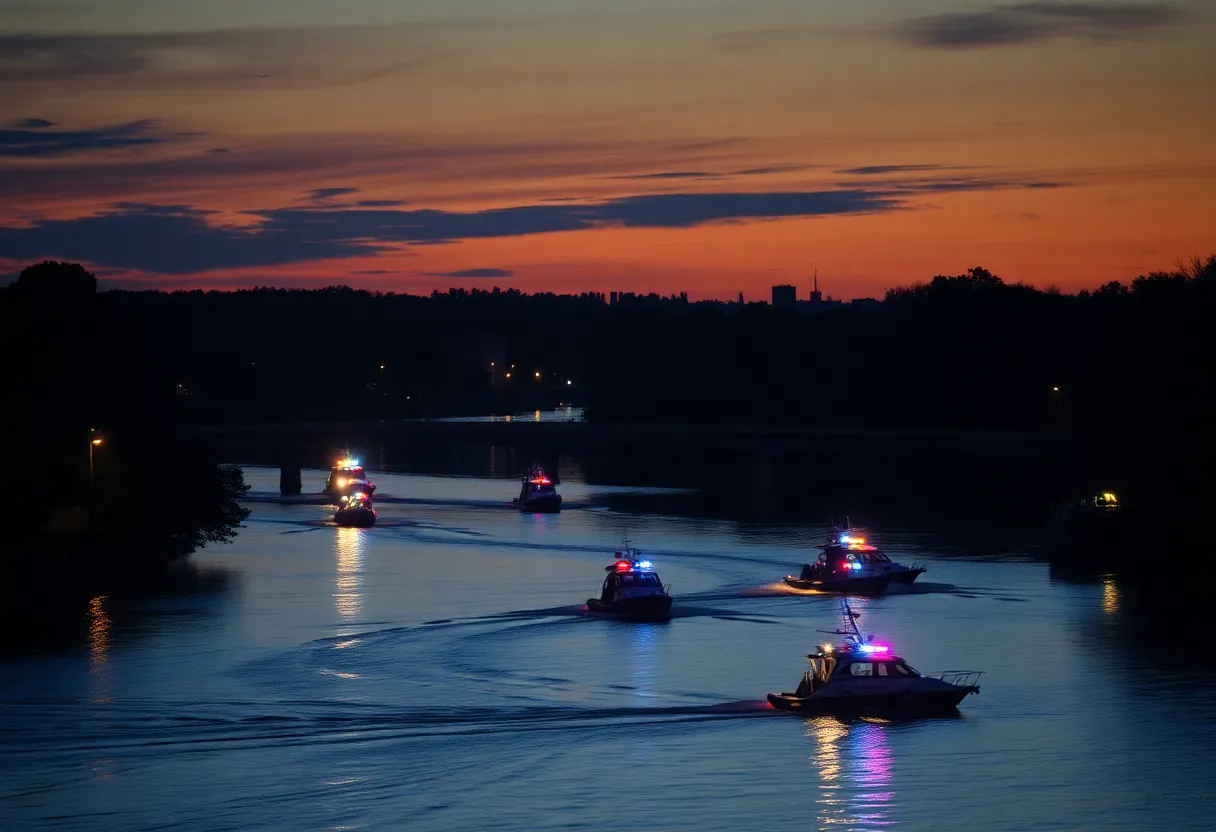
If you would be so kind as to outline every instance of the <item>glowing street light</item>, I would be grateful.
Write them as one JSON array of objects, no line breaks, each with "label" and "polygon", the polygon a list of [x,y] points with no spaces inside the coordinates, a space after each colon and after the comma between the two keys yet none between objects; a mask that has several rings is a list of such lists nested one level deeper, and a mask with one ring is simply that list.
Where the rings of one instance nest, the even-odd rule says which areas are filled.
[{"label": "glowing street light", "polygon": [[94,481],[94,448],[101,445],[103,442],[103,438],[95,436],[91,438],[89,445],[89,474],[90,488],[92,488]]},{"label": "glowing street light", "polygon": [[540,371],[536,371],[533,376],[537,379],[540,379],[541,375]]}]

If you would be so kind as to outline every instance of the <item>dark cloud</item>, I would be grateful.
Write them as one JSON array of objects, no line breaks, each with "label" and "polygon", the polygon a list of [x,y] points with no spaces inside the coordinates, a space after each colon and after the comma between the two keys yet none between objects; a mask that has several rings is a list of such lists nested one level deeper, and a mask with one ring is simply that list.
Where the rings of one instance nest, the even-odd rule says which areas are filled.
[{"label": "dark cloud", "polygon": [[920,164],[918,165],[881,165],[857,167],[839,170],[838,173],[856,175],[878,175],[894,173],[930,171],[957,168],[946,168],[940,165],[930,164]]},{"label": "dark cloud", "polygon": [[459,278],[504,278],[513,276],[515,272],[511,270],[500,269],[496,268],[475,268],[448,272],[428,272],[422,273],[423,276],[436,277]]},{"label": "dark cloud", "polygon": [[19,129],[42,129],[56,126],[55,122],[40,118],[28,118],[13,122],[10,126]]},{"label": "dark cloud", "polygon": [[358,188],[348,187],[334,187],[311,190],[304,199],[312,201],[324,201],[334,197],[352,194],[358,192]]},{"label": "dark cloud", "polygon": [[226,154],[230,152],[228,148],[220,147],[208,149],[207,153],[214,154]]},{"label": "dark cloud", "polygon": [[606,179],[623,180],[650,180],[715,178],[721,175],[708,172],[686,171],[673,171],[669,172],[661,172],[645,174],[635,174],[605,177]]},{"label": "dark cloud", "polygon": [[1148,2],[1100,3],[1092,2],[1049,2],[1041,0],[1001,6],[980,11],[941,14],[911,19],[897,28],[897,35],[913,45],[935,49],[965,49],[1030,43],[1062,37],[1104,40],[1135,37],[1187,19],[1189,15],[1178,6]]},{"label": "dark cloud", "polygon": [[360,200],[353,203],[359,207],[395,207],[407,205],[408,202],[401,200]]},{"label": "dark cloud", "polygon": [[42,157],[62,155],[84,151],[119,149],[161,143],[169,140],[163,136],[152,135],[156,123],[149,119],[116,126],[73,131],[47,129],[52,123],[38,124],[26,129],[0,129],[0,156]]},{"label": "dark cloud", "polygon": [[354,241],[317,239],[280,228],[273,234],[260,229],[208,224],[208,212],[180,206],[158,206],[124,203],[102,214],[66,220],[42,220],[26,228],[0,227],[0,257],[29,261],[44,257],[54,257],[105,266],[165,274],[187,274],[214,269],[277,265],[315,260],[378,254],[384,247]]},{"label": "dark cloud", "polygon": [[753,193],[679,193],[630,196],[598,202],[525,205],[465,213],[428,209],[361,208],[336,205],[281,208],[246,212],[250,225],[220,224],[208,212],[181,205],[162,206],[122,202],[99,214],[71,219],[37,219],[24,226],[0,226],[0,258],[26,261],[46,257],[162,274],[187,274],[217,269],[260,267],[319,260],[377,255],[408,245],[448,244],[462,240],[495,238],[611,227],[646,228],[680,228],[720,222],[876,213],[908,209],[913,196],[949,192],[1056,186],[1048,182],[955,177],[947,180],[887,182],[876,188],[848,187],[825,191]]},{"label": "dark cloud", "polygon": [[735,176],[749,176],[764,175],[805,169],[810,166],[803,165],[787,164],[737,170],[724,172],[702,171],[668,171],[640,174],[617,175],[602,178],[616,180],[656,180],[679,179],[718,179]]},{"label": "dark cloud", "polygon": [[745,169],[732,172],[728,175],[745,176],[767,175],[779,173],[805,170],[813,166],[801,164],[783,164],[763,167]]},{"label": "dark cloud", "polygon": [[281,27],[138,33],[21,33],[0,31],[0,83],[39,83],[65,80],[96,87],[121,82],[123,88],[189,88],[303,89],[357,84],[416,69],[440,52],[434,41],[436,32],[456,24],[419,23],[387,26]]}]

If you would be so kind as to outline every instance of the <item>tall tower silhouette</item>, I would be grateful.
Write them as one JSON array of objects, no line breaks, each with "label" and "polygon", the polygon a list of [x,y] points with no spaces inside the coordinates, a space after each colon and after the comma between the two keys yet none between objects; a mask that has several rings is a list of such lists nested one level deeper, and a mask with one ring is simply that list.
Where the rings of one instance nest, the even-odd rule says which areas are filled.
[{"label": "tall tower silhouette", "polygon": [[818,280],[817,267],[814,274],[814,282],[813,289],[810,295],[810,300],[813,305],[822,302],[822,296],[818,287]]}]

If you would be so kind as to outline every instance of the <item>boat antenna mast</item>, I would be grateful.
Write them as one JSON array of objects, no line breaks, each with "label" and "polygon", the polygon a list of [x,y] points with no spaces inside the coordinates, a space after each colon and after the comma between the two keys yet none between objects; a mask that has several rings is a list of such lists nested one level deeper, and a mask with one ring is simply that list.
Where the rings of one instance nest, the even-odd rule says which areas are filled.
[{"label": "boat antenna mast", "polygon": [[856,622],[862,614],[852,611],[847,599],[842,597],[839,601],[842,626],[833,631],[819,630],[824,633],[843,636],[845,645],[851,641],[857,648],[866,643],[866,638],[858,627]]}]

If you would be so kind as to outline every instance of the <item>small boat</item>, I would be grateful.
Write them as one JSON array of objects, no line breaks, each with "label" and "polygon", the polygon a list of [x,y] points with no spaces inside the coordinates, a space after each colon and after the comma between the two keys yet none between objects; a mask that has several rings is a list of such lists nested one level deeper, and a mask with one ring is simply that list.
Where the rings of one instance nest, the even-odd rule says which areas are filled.
[{"label": "small boat", "polygon": [[[784,579],[787,585],[798,589],[861,595],[878,595],[885,592],[892,578],[888,572],[875,569],[863,570],[863,565],[858,556],[863,554],[860,548],[865,542],[854,542],[845,535],[835,538],[827,545],[818,547],[822,550],[815,564],[804,564],[799,576],[787,575]],[[841,542],[841,537],[846,538],[846,542]]]},{"label": "small boat", "polygon": [[909,566],[893,562],[887,555],[868,543],[867,538],[859,529],[837,529],[834,536],[824,548],[842,548],[844,552],[844,560],[852,564],[861,564],[851,566],[850,571],[861,577],[877,575],[888,575],[891,585],[911,586],[918,577],[926,571],[925,565],[916,560]]},{"label": "small boat", "polygon": [[593,612],[608,613],[635,620],[661,621],[667,619],[672,605],[672,598],[649,560],[644,559],[637,549],[631,548],[627,539],[623,548],[615,553],[616,561],[604,568],[608,574],[604,581],[600,597],[587,599],[587,609]]},{"label": "small boat", "polygon": [[370,495],[360,492],[340,498],[341,502],[338,509],[334,515],[334,521],[337,525],[347,527],[370,527],[374,525],[377,517],[377,513],[372,506]]},{"label": "small boat", "polygon": [[519,496],[513,499],[513,505],[524,511],[539,512],[557,512],[561,510],[562,498],[556,491],[555,485],[539,466],[534,466],[530,474],[521,478],[521,490]]},{"label": "small boat", "polygon": [[805,672],[795,692],[767,693],[767,700],[775,709],[806,714],[859,714],[879,716],[950,714],[968,694],[979,693],[979,681],[982,671],[947,671],[935,677],[922,675],[892,651],[890,645],[872,642],[859,631],[856,622],[860,615],[851,610],[846,599],[841,599],[842,618],[847,622],[844,629],[836,629],[833,633],[845,637],[836,649],[829,643],[820,645],[817,652],[807,655],[812,669]]},{"label": "small boat", "polygon": [[338,460],[329,475],[323,493],[330,496],[339,498],[357,493],[363,493],[370,498],[377,486],[368,479],[365,472],[358,459],[346,457]]}]

